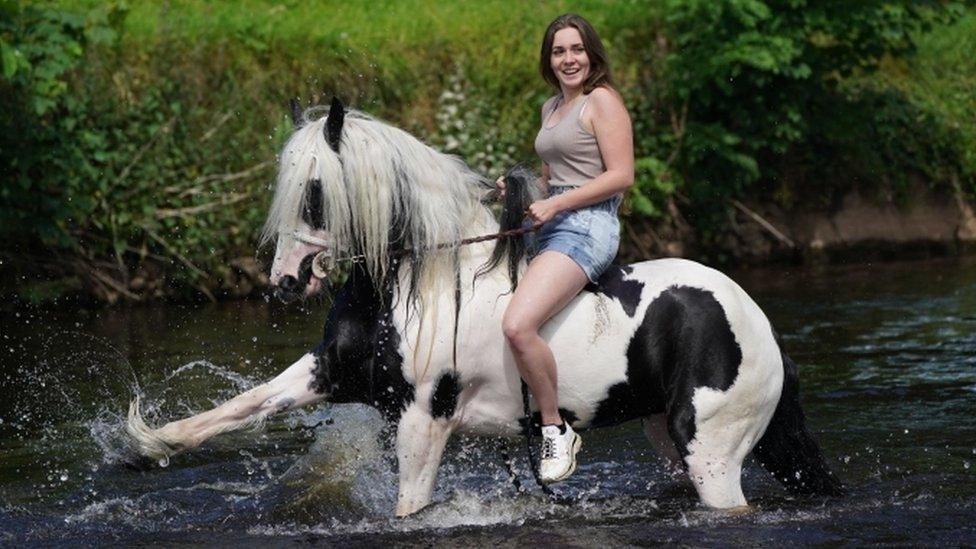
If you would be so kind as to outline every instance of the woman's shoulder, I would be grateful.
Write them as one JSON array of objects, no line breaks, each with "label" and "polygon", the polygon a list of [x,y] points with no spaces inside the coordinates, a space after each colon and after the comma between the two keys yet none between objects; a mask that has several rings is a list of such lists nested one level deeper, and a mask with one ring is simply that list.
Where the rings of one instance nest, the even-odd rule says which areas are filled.
[{"label": "woman's shoulder", "polygon": [[623,106],[623,99],[620,93],[616,90],[606,85],[602,85],[593,89],[588,96],[588,100],[598,106],[603,106],[618,105]]},{"label": "woman's shoulder", "polygon": [[591,117],[608,118],[615,119],[623,117],[629,118],[629,114],[620,93],[616,90],[607,86],[601,86],[591,91],[588,97],[588,104],[590,107],[586,109],[590,114]]},{"label": "woman's shoulder", "polygon": [[541,108],[541,113],[543,117],[544,117],[553,110],[560,95],[559,93],[548,98],[543,104]]}]

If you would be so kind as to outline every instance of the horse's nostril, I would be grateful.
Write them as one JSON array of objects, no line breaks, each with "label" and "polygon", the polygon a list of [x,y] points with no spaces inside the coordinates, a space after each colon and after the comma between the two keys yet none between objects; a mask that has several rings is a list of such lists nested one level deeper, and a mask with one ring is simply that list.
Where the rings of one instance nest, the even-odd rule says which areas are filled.
[{"label": "horse's nostril", "polygon": [[289,275],[285,275],[280,281],[278,285],[280,289],[286,292],[295,292],[297,288],[298,284],[298,280],[294,277]]},{"label": "horse's nostril", "polygon": [[305,286],[294,276],[286,275],[279,281],[277,286],[274,291],[274,295],[284,303],[290,303],[300,299]]},{"label": "horse's nostril", "polygon": [[288,304],[295,302],[299,299],[299,295],[296,293],[284,290],[279,287],[274,290],[273,294],[275,298],[279,300],[283,303]]}]

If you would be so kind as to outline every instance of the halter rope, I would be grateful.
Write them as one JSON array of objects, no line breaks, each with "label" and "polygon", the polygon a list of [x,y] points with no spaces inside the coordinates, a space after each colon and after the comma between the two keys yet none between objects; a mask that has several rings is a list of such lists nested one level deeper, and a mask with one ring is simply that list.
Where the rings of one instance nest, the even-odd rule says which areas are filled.
[{"label": "halter rope", "polygon": [[[454,243],[444,243],[434,246],[432,250],[450,249],[462,246],[496,239],[522,235],[539,230],[544,223],[539,222],[530,226],[464,239]],[[367,256],[360,254],[350,256],[334,257],[329,250],[325,250],[316,255],[312,263],[312,274],[318,278],[325,278],[330,270],[340,261],[357,262],[362,261]],[[289,236],[303,243],[327,247],[330,243],[324,240],[296,231],[291,232]],[[408,247],[391,251],[391,255],[398,257],[411,253],[414,249]]]}]

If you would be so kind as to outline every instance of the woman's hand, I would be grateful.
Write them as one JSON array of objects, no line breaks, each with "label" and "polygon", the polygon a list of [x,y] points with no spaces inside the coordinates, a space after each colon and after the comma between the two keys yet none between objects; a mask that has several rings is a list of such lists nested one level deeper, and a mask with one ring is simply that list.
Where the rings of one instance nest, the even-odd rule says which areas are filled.
[{"label": "woman's hand", "polygon": [[549,221],[565,209],[559,199],[558,195],[546,199],[537,201],[531,204],[526,212],[528,216],[535,221],[540,223],[544,223]]},{"label": "woman's hand", "polygon": [[505,179],[504,175],[498,177],[496,181],[496,186],[499,190],[499,194],[498,199],[500,200],[504,199],[505,195]]}]

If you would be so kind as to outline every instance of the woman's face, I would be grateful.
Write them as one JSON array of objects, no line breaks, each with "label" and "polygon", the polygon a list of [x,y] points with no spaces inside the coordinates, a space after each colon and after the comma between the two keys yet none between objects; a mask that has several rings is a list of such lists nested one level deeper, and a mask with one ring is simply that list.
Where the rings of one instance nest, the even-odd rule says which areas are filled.
[{"label": "woman's face", "polygon": [[550,58],[551,66],[563,89],[573,89],[581,87],[589,74],[590,64],[588,56],[584,47],[582,38],[578,30],[572,27],[568,27],[555,32]]}]

